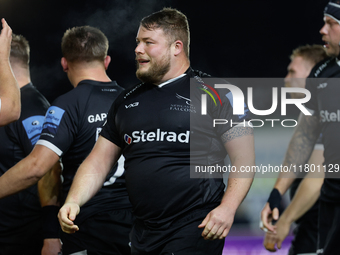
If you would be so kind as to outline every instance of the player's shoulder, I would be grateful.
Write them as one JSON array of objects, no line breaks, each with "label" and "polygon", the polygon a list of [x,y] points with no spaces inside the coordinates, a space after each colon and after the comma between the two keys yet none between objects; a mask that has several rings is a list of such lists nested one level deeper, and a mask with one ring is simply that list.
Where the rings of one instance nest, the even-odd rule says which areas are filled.
[{"label": "player's shoulder", "polygon": [[32,83],[28,83],[28,84],[24,86],[20,89],[21,91],[21,95],[24,99],[29,98],[40,98],[44,100],[46,100],[46,102],[48,102],[47,100],[40,92]]},{"label": "player's shoulder", "polygon": [[122,101],[127,100],[131,98],[135,98],[136,97],[145,91],[149,87],[147,83],[142,82],[137,84],[136,84],[129,87],[125,89],[126,90],[122,92],[117,99],[117,101]]},{"label": "player's shoulder", "polygon": [[190,76],[192,78],[196,76],[196,77],[207,78],[212,78],[212,76],[211,75],[199,70],[193,69],[191,67],[191,70],[189,70]]},{"label": "player's shoulder", "polygon": [[44,115],[46,110],[47,110],[50,105],[47,99],[34,87],[32,83],[30,83],[21,88],[21,102],[22,106],[21,113],[21,117],[26,117],[31,115],[32,114],[40,114]]},{"label": "player's shoulder", "polygon": [[317,78],[322,76],[328,69],[333,67],[337,64],[336,60],[337,59],[333,57],[329,57],[323,60],[322,60],[315,65],[311,71],[309,78]]}]

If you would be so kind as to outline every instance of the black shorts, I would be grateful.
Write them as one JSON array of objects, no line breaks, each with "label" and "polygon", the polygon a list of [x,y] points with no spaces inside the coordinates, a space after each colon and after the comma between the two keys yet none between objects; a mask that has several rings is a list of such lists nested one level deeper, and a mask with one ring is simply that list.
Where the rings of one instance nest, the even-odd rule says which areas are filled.
[{"label": "black shorts", "polygon": [[199,226],[211,209],[209,210],[198,210],[177,220],[171,224],[171,226],[165,229],[160,227],[160,229],[147,227],[140,221],[136,220],[131,234],[132,246],[132,255],[212,255],[221,255],[224,245],[224,240],[205,240],[202,236],[203,229],[197,227]]},{"label": "black shorts", "polygon": [[336,255],[340,254],[340,246],[339,242],[340,238],[340,203],[331,203],[323,201],[320,201],[319,212],[319,224],[318,241],[318,245],[317,254],[330,255]]},{"label": "black shorts", "polygon": [[304,253],[311,254],[315,254],[317,249],[318,224],[318,208],[314,208],[310,210],[304,215],[300,218],[294,230],[294,239],[292,240],[292,244],[289,251],[289,255],[306,254]]},{"label": "black shorts", "polygon": [[4,244],[0,243],[0,255],[34,255],[41,254],[43,243],[42,239],[37,243],[24,244],[20,243],[9,245],[11,244]]},{"label": "black shorts", "polygon": [[[41,221],[39,220],[37,221],[31,221],[26,224],[20,224],[17,229],[16,233],[10,232],[4,237],[0,237],[0,255],[32,255],[41,254],[41,250],[43,246],[43,238],[41,232],[42,231],[41,227]],[[25,221],[25,219],[22,220]]]},{"label": "black shorts", "polygon": [[84,251],[83,254],[94,255],[126,255],[131,254],[129,235],[132,227],[133,217],[130,209],[124,209],[120,210],[117,210],[99,213],[90,217],[80,224],[78,226],[80,230],[73,234],[67,234],[62,231],[61,238],[63,245],[63,255],[66,255],[78,252]]}]

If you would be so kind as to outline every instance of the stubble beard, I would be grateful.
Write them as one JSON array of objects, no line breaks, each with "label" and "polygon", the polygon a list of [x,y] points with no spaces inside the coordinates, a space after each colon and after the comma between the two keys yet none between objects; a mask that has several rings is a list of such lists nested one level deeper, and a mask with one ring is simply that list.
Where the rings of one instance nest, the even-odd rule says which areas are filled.
[{"label": "stubble beard", "polygon": [[165,54],[161,60],[153,63],[149,62],[150,66],[148,70],[146,71],[141,71],[138,67],[139,64],[137,62],[137,68],[136,75],[138,79],[145,83],[147,83],[156,84],[160,82],[164,76],[169,71],[171,66],[170,61],[170,54]]}]

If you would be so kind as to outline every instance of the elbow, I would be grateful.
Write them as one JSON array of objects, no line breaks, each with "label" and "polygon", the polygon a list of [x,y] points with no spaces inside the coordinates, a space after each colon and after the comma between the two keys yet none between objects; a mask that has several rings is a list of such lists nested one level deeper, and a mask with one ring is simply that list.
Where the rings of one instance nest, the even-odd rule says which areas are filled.
[{"label": "elbow", "polygon": [[19,99],[19,102],[13,104],[13,106],[11,110],[8,114],[10,115],[11,121],[12,122],[16,121],[20,118],[21,112],[21,104]]},{"label": "elbow", "polygon": [[4,126],[18,120],[20,118],[21,110],[20,104],[15,106],[9,111],[4,111],[6,110],[0,111],[0,127],[3,126]]},{"label": "elbow", "polygon": [[7,124],[17,121],[20,117],[21,112],[20,107],[19,109],[15,109],[10,113],[9,114],[10,116],[8,118],[8,122]]},{"label": "elbow", "polygon": [[30,181],[33,183],[37,183],[46,173],[45,169],[44,168],[40,159],[38,158],[33,158],[30,165],[31,165],[30,170],[31,168],[30,175],[27,177],[32,180]]}]

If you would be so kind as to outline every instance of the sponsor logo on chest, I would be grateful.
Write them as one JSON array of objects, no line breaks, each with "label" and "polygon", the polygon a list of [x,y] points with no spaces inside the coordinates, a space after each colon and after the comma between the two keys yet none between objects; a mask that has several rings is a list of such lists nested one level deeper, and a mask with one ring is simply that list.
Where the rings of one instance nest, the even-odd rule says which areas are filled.
[{"label": "sponsor logo on chest", "polygon": [[158,128],[155,132],[151,131],[152,132],[145,132],[144,130],[138,131],[133,131],[131,135],[131,136],[127,134],[124,135],[124,140],[127,144],[143,142],[168,142],[175,143],[173,142],[185,143],[189,143],[190,133],[189,129],[188,131],[182,133],[178,133],[170,131],[163,131],[159,129]]},{"label": "sponsor logo on chest", "polygon": [[340,122],[340,111],[339,109],[335,112],[329,112],[326,110],[321,110],[320,112],[321,122]]},{"label": "sponsor logo on chest", "polygon": [[136,107],[139,105],[139,102],[135,102],[128,105],[125,105],[126,110],[127,109],[131,108]]}]

